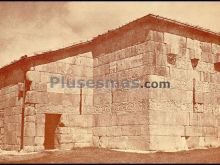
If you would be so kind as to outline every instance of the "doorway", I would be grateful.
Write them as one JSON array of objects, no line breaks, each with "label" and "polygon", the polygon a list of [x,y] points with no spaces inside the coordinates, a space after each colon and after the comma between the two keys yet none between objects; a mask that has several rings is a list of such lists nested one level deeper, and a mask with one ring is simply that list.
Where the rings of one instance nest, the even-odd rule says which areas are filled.
[{"label": "doorway", "polygon": [[56,128],[57,128],[60,121],[61,114],[45,114],[45,135],[44,146],[46,150],[51,149],[55,149],[55,145],[56,133],[55,134]]}]

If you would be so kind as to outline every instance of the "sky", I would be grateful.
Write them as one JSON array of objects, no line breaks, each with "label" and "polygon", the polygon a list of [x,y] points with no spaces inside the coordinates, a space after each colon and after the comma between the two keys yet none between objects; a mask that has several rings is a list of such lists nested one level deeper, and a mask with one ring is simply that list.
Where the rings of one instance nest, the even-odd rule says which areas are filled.
[{"label": "sky", "polygon": [[220,32],[220,23],[219,19],[220,15],[220,2],[152,2],[154,1],[148,2],[143,2],[0,2],[0,67],[8,64],[24,55],[32,55],[38,52],[58,49],[82,41],[90,40],[90,39],[109,30],[114,29],[125,24],[150,13],[173,19],[194,25],[197,25],[211,30],[216,32]]}]

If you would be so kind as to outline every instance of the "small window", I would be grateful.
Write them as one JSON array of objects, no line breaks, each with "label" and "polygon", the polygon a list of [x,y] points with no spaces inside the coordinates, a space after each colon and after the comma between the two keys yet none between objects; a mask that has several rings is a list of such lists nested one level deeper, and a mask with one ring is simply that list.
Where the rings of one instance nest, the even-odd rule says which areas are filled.
[{"label": "small window", "polygon": [[220,72],[220,62],[218,62],[214,64],[214,67],[216,71]]},{"label": "small window", "polygon": [[217,53],[215,56],[215,60],[214,67],[216,71],[220,72],[220,53]]},{"label": "small window", "polygon": [[170,64],[175,65],[176,63],[176,58],[177,54],[176,54],[171,53],[167,54],[167,62]]}]

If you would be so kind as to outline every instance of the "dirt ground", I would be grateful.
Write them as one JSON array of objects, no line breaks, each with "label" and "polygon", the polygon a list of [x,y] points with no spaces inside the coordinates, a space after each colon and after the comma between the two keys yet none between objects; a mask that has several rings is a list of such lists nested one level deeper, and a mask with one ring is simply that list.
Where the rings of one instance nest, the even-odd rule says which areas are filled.
[{"label": "dirt ground", "polygon": [[116,151],[109,150],[105,149],[89,148],[83,148],[81,149],[76,149],[69,151],[46,151],[41,153],[22,155],[0,155],[0,163],[220,163],[220,148],[208,149],[193,150],[189,151],[173,152],[167,152],[145,153],[135,153]]}]

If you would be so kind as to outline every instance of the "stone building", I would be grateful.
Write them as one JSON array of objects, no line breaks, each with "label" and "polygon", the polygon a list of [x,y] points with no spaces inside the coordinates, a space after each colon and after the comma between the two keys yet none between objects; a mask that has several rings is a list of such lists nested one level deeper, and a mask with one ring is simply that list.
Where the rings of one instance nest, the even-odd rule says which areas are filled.
[{"label": "stone building", "polygon": [[[71,149],[77,147],[96,147],[129,150],[179,150],[220,146],[220,35],[205,29],[150,14],[116,29],[95,37],[90,41],[84,42],[61,49],[30,56],[26,56],[0,69],[0,148],[6,150],[16,150],[37,151],[56,148],[61,149]],[[165,81],[170,82],[170,88],[139,88],[135,89],[109,88],[65,88],[58,84],[51,87],[51,77],[64,77],[64,79],[123,80],[158,81]]]}]

